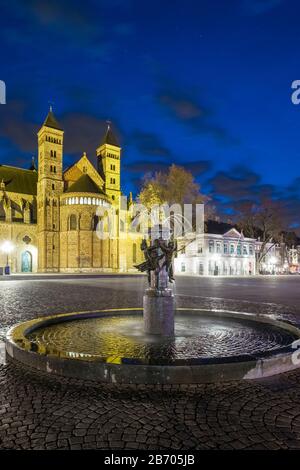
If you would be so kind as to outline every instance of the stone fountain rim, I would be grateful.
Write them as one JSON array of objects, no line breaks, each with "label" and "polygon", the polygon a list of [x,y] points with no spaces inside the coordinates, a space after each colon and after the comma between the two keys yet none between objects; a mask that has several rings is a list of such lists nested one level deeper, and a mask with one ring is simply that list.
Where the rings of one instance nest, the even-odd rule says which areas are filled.
[{"label": "stone fountain rim", "polygon": [[[129,312],[136,315],[143,311],[141,307],[136,308],[108,309],[58,314],[32,320],[16,325],[9,330],[6,337],[6,351],[9,358],[20,362],[28,366],[47,373],[93,381],[119,383],[153,384],[207,383],[228,380],[253,379],[269,376],[295,369],[300,366],[293,363],[292,358],[295,349],[290,345],[256,355],[234,356],[215,358],[183,360],[179,359],[170,364],[150,364],[145,361],[114,357],[106,358],[70,357],[54,351],[48,354],[32,350],[32,344],[25,336],[37,329],[57,323],[92,318],[121,315]],[[176,310],[180,312],[186,311],[198,313],[202,312],[234,318],[243,319],[268,324],[287,331],[300,339],[300,330],[295,322],[279,320],[274,316],[219,309],[195,308],[182,307]]]}]

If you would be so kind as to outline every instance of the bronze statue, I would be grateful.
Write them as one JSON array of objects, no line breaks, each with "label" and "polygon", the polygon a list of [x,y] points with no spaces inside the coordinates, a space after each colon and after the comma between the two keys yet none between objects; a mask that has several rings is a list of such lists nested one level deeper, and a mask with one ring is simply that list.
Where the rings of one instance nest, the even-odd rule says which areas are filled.
[{"label": "bronze statue", "polygon": [[[156,287],[158,284],[158,280],[159,274],[165,266],[170,283],[174,281],[173,266],[173,256],[177,249],[176,242],[172,241],[167,242],[161,238],[159,239],[155,239],[152,245],[148,246],[146,240],[144,239],[141,244],[141,249],[143,252],[145,257],[145,261],[140,264],[135,266],[139,271],[143,272],[147,271],[149,285],[151,285],[151,271],[154,271],[157,277],[156,282]],[[161,259],[164,262],[160,263]]]}]

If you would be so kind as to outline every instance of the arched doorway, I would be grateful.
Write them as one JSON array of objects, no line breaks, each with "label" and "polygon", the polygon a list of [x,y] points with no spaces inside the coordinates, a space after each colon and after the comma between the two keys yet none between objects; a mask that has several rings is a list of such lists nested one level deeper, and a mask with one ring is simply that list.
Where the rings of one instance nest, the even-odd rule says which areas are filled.
[{"label": "arched doorway", "polygon": [[32,256],[30,252],[28,251],[26,251],[22,253],[22,260],[21,267],[21,271],[26,273],[27,272],[32,272]]}]

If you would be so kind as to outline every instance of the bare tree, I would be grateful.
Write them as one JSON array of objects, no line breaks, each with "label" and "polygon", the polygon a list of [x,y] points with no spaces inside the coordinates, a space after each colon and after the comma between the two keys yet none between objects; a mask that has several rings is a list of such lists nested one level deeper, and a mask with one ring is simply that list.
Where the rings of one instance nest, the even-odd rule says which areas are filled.
[{"label": "bare tree", "polygon": [[256,260],[257,270],[259,271],[266,256],[275,244],[280,242],[282,237],[283,227],[282,207],[279,202],[266,199],[259,204],[255,204],[248,202],[243,205],[240,209],[240,213],[238,219],[238,227],[243,231],[244,235],[253,238],[258,239],[261,243],[259,251],[256,254]]}]

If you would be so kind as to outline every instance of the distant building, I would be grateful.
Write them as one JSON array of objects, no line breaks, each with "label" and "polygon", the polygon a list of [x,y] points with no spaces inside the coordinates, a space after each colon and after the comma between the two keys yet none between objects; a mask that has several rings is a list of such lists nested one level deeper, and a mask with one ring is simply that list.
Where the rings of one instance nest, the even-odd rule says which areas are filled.
[{"label": "distant building", "polygon": [[[185,241],[178,239],[179,247],[179,252],[174,262],[175,266],[175,273],[179,274],[202,275],[215,275],[236,276],[251,275],[255,274],[256,263],[255,248],[255,239],[245,237],[235,228],[228,228],[227,224],[209,224],[208,233],[200,235],[189,243]],[[217,231],[217,227],[220,230],[228,229],[224,233],[210,233],[212,230]],[[186,245],[185,249],[180,247]]]}]

